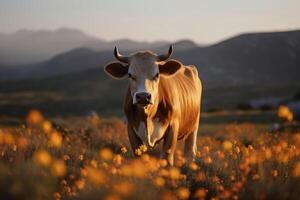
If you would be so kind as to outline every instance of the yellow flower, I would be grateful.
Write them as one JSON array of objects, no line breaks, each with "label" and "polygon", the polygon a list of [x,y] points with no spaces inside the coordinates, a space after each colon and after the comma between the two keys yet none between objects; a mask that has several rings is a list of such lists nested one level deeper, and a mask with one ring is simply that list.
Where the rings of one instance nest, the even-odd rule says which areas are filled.
[{"label": "yellow flower", "polygon": [[272,152],[270,148],[267,148],[265,151],[265,155],[266,159],[270,159],[272,156]]},{"label": "yellow flower", "polygon": [[121,155],[120,154],[116,154],[118,155],[114,156],[113,161],[115,165],[120,166],[122,163],[123,159]]},{"label": "yellow flower", "polygon": [[14,144],[15,142],[14,136],[13,135],[9,133],[5,133],[3,136],[3,140],[5,144],[10,145]]},{"label": "yellow flower", "polygon": [[108,161],[112,160],[113,156],[114,156],[112,151],[108,148],[104,148],[100,150],[99,153],[100,156],[103,160]]},{"label": "yellow flower", "polygon": [[233,144],[229,141],[227,140],[225,140],[222,144],[223,148],[228,151],[232,149]]},{"label": "yellow flower", "polygon": [[179,187],[181,188],[177,189],[176,193],[179,199],[188,199],[190,195],[190,192],[187,188],[183,187]]},{"label": "yellow flower", "polygon": [[76,187],[80,190],[83,190],[85,186],[85,180],[84,179],[80,179],[75,182]]},{"label": "yellow flower", "polygon": [[124,197],[126,197],[131,196],[134,190],[134,187],[132,183],[126,182],[120,182],[122,183],[118,183],[113,186],[114,191]]},{"label": "yellow flower", "polygon": [[205,199],[207,191],[205,190],[207,189],[200,188],[196,190],[193,196],[195,198],[200,200]]},{"label": "yellow flower", "polygon": [[295,166],[294,165],[293,173],[294,178],[295,177],[299,177],[300,175],[300,162],[297,162]]},{"label": "yellow flower", "polygon": [[169,169],[169,176],[170,178],[175,180],[180,178],[180,172],[178,168],[173,167]]},{"label": "yellow flower", "polygon": [[198,169],[198,165],[194,162],[191,162],[189,165],[189,167],[190,169],[195,171],[196,170]]},{"label": "yellow flower", "polygon": [[62,139],[63,141],[61,134],[59,134],[59,133],[55,131],[56,132],[52,132],[49,139],[49,144],[54,147],[59,148],[62,146]]},{"label": "yellow flower", "polygon": [[33,158],[34,158],[34,162],[40,165],[45,166],[49,166],[49,163],[50,165],[52,159],[49,153],[48,152],[44,150],[40,150],[40,151],[35,152]]},{"label": "yellow flower", "polygon": [[280,105],[282,106],[279,106],[277,113],[278,117],[284,120],[289,121],[289,122],[293,120],[293,114],[287,106]]},{"label": "yellow flower", "polygon": [[46,120],[42,123],[42,128],[44,132],[48,134],[49,133],[52,131],[52,126],[51,122],[50,122]]},{"label": "yellow flower", "polygon": [[212,161],[211,157],[208,156],[204,158],[204,163],[207,164],[211,164],[212,162]]},{"label": "yellow flower", "polygon": [[140,150],[143,152],[146,152],[147,150],[147,146],[143,144],[143,145],[140,146]]},{"label": "yellow flower", "polygon": [[135,154],[138,156],[142,155],[142,152],[140,148],[136,149],[135,150]]},{"label": "yellow flower", "polygon": [[166,159],[161,159],[160,158],[159,163],[161,167],[165,167],[169,164],[168,163]]},{"label": "yellow flower", "polygon": [[52,175],[59,177],[61,177],[65,175],[66,173],[66,168],[65,164],[63,160],[54,160],[51,166],[51,171]]},{"label": "yellow flower", "polygon": [[26,120],[29,125],[39,125],[44,119],[44,118],[41,112],[37,110],[31,110],[28,114]]},{"label": "yellow flower", "polygon": [[87,172],[87,176],[90,181],[92,184],[97,186],[99,185],[103,185],[105,183],[106,179],[106,178],[103,172],[99,170],[92,167],[86,167]]},{"label": "yellow flower", "polygon": [[121,151],[124,155],[127,151],[127,148],[123,146],[122,148],[121,146]]},{"label": "yellow flower", "polygon": [[160,177],[157,177],[153,179],[153,184],[158,187],[163,187],[165,185],[165,181],[164,178]]}]

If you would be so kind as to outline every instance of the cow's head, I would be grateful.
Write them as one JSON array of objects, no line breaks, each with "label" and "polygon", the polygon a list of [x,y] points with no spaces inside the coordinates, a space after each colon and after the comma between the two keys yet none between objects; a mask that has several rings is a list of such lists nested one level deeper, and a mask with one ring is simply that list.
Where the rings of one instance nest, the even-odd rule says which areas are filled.
[{"label": "cow's head", "polygon": [[171,60],[165,61],[171,57],[173,49],[172,45],[171,45],[167,54],[163,55],[157,55],[149,51],[144,51],[138,52],[127,57],[121,55],[115,46],[114,52],[115,58],[121,62],[113,62],[105,66],[105,72],[117,79],[121,79],[125,77],[129,77],[129,82],[131,94],[133,100],[133,104],[136,104],[143,107],[153,104],[156,97],[158,93],[158,87],[161,75],[166,77],[174,75],[181,67],[181,63],[175,60]]}]

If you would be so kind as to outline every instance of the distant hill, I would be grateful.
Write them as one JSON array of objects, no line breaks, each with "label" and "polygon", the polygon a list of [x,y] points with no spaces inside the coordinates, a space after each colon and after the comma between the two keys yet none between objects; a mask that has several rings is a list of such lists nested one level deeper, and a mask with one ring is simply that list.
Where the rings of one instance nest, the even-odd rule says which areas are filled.
[{"label": "distant hill", "polygon": [[86,34],[80,30],[67,28],[61,28],[53,31],[45,30],[39,30],[35,31],[31,30],[21,30],[11,34],[4,34],[0,33],[0,66],[12,66],[36,63],[44,61],[49,59],[55,55],[77,48],[90,48],[94,50],[103,51],[112,49],[117,42],[122,49],[134,50],[142,48],[155,48],[164,44],[164,41],[153,42],[138,42],[127,39],[124,39],[116,41],[106,41]]},{"label": "distant hill", "polygon": [[285,32],[279,32],[259,33],[243,34],[229,39],[214,45],[203,48],[194,49],[179,53],[177,56],[187,64],[196,64],[201,69],[200,71],[206,80],[215,81],[221,81],[225,83],[240,84],[245,83],[249,84],[264,83],[277,84],[289,82],[300,82],[299,73],[300,75],[300,31],[289,31]]},{"label": "distant hill", "polygon": [[[199,69],[200,75],[204,81],[228,85],[265,83],[271,84],[300,82],[299,76],[300,72],[300,31],[289,31],[287,32],[259,33],[243,34],[210,46],[204,47],[200,47],[191,41],[187,40],[178,41],[174,45],[174,53],[173,58],[177,58],[185,64],[195,64]],[[114,60],[112,49],[108,51],[98,51],[86,48],[79,48],[56,56],[49,60],[38,64],[23,66],[2,68],[0,75],[0,80],[13,80],[35,78],[40,78],[79,72],[98,67],[102,67],[108,62]],[[121,48],[131,42],[124,40],[120,44],[116,42],[122,53],[127,54],[133,51]],[[168,49],[168,45],[162,43],[162,46],[149,48],[162,53]]]}]

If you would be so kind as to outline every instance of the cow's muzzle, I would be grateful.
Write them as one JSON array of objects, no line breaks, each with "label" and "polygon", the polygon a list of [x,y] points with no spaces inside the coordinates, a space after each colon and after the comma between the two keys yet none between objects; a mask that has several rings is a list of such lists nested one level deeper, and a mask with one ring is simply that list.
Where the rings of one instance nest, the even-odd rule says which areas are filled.
[{"label": "cow's muzzle", "polygon": [[151,94],[146,92],[138,92],[140,93],[136,93],[136,102],[137,104],[145,106],[151,104]]}]

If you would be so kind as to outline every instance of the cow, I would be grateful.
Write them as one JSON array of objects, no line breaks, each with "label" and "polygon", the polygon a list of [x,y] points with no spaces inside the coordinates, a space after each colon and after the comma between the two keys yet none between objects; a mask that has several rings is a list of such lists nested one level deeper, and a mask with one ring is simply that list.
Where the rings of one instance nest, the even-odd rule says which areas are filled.
[{"label": "cow", "polygon": [[188,160],[193,160],[196,154],[197,148],[196,142],[199,123],[202,86],[197,70],[195,66],[185,66],[177,60],[173,59],[169,59],[173,51],[173,46],[171,45],[167,54],[158,55],[150,51],[140,51],[128,56],[122,56],[116,46],[114,50],[114,56],[118,61],[107,64],[103,69],[106,73],[116,79],[122,79],[128,76],[129,82],[124,104],[124,110],[127,121],[127,128],[130,143],[133,151],[142,145],[146,145],[148,148],[152,148],[161,141],[163,141],[161,152],[161,157],[167,160],[168,164],[172,166],[174,162],[174,154],[178,140],[185,139],[184,153]]}]

